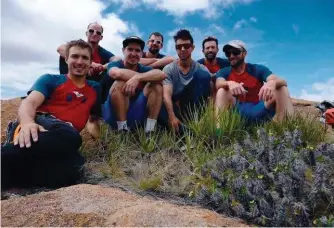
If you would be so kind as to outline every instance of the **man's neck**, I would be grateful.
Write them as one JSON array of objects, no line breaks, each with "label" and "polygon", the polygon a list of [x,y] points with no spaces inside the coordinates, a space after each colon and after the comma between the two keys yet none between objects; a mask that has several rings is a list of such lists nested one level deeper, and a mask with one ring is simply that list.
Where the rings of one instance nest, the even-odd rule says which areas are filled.
[{"label": "man's neck", "polygon": [[125,68],[133,71],[137,71],[138,67],[138,64],[132,65],[125,62],[124,65]]},{"label": "man's neck", "polygon": [[242,74],[245,70],[246,66],[246,64],[244,61],[241,65],[234,67],[233,66],[233,70],[238,74]]},{"label": "man's neck", "polygon": [[178,65],[183,68],[190,68],[193,60],[191,59],[193,58],[188,58],[190,59],[183,60],[179,59],[178,61]]},{"label": "man's neck", "polygon": [[92,47],[93,51],[94,51],[100,46],[98,45],[100,44],[96,43],[89,42]]},{"label": "man's neck", "polygon": [[70,73],[69,72],[68,76],[72,81],[74,85],[75,85],[79,88],[81,88],[85,85],[86,77],[78,77],[74,76]]},{"label": "man's neck", "polygon": [[156,58],[157,57],[159,53],[154,54],[149,51],[147,51],[146,54],[146,58]]},{"label": "man's neck", "polygon": [[205,62],[210,64],[211,65],[216,65],[217,63],[217,58],[213,58],[215,59],[210,60],[206,58],[205,57]]}]

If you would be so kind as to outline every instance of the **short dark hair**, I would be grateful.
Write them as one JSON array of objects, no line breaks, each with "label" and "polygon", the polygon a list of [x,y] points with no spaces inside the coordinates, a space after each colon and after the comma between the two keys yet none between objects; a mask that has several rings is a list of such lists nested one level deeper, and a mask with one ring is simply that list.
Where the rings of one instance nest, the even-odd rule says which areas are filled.
[{"label": "short dark hair", "polygon": [[180,29],[176,34],[174,37],[174,39],[175,43],[178,39],[186,40],[190,40],[191,44],[193,44],[193,38],[188,30],[184,29]]},{"label": "short dark hair", "polygon": [[92,61],[93,55],[93,50],[91,45],[87,42],[81,39],[77,40],[75,40],[69,41],[66,45],[66,60],[69,56],[69,54],[70,48],[75,47],[79,47],[83,49],[88,49],[88,50],[90,54],[90,58]]},{"label": "short dark hair", "polygon": [[161,33],[157,32],[152,32],[149,37],[150,39],[152,35],[159,36],[162,38],[162,44],[164,40],[164,39],[163,35]]},{"label": "short dark hair", "polygon": [[90,23],[87,27],[88,30],[89,28],[92,24],[96,24],[100,26],[101,27],[101,33],[103,33],[103,29],[102,25],[100,25],[100,24],[96,22],[91,22],[93,23]]},{"label": "short dark hair", "polygon": [[202,48],[204,51],[204,44],[207,42],[211,41],[215,41],[218,48],[218,39],[217,38],[212,36],[209,36],[205,38],[202,42]]}]

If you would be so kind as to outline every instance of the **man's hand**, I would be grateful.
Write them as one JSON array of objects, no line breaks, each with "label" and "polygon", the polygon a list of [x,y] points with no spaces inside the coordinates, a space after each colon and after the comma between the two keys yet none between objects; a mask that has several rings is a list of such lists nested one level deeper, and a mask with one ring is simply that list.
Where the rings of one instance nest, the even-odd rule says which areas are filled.
[{"label": "man's hand", "polygon": [[179,124],[181,124],[181,122],[178,118],[174,116],[175,117],[169,117],[169,121],[171,128],[177,131],[178,133],[179,129]]},{"label": "man's hand", "polygon": [[259,99],[265,101],[269,101],[273,98],[275,89],[276,87],[276,82],[274,80],[270,80],[262,86],[258,95],[259,95]]},{"label": "man's hand", "polygon": [[21,124],[21,128],[19,132],[19,135],[15,138],[14,139],[14,145],[16,145],[20,144],[20,148],[27,147],[27,148],[31,147],[31,137],[32,137],[34,142],[37,142],[38,140],[38,131],[43,132],[48,131],[43,127],[35,123],[28,123],[26,124]]},{"label": "man's hand", "polygon": [[247,91],[244,89],[243,84],[244,83],[239,83],[232,81],[228,81],[229,90],[230,90],[233,96],[237,96],[242,95],[244,98],[246,95]]},{"label": "man's hand", "polygon": [[92,63],[90,67],[89,74],[91,76],[97,74],[98,74],[106,69],[105,68],[102,64],[101,64],[93,62]]},{"label": "man's hand", "polygon": [[135,95],[135,92],[137,87],[139,83],[139,78],[137,74],[132,77],[124,84],[122,92],[123,91],[127,96],[131,96]]}]

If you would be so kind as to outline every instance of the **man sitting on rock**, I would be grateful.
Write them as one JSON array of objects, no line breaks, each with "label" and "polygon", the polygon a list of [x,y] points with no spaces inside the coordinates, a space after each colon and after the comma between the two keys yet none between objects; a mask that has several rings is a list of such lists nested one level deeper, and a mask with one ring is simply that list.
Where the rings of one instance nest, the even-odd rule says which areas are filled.
[{"label": "man sitting on rock", "polygon": [[216,103],[216,109],[217,111],[229,108],[235,108],[242,116],[246,118],[248,122],[255,123],[271,120],[277,112],[277,120],[281,120],[287,115],[291,115],[293,112],[293,107],[288,90],[286,81],[278,77],[274,74],[265,66],[256,64],[246,63],[245,59],[247,52],[245,44],[239,40],[233,40],[224,46],[223,50],[231,65],[218,71],[216,75],[217,77],[216,86],[217,90]]},{"label": "man sitting on rock", "polygon": [[93,51],[91,45],[81,39],[67,43],[65,57],[70,72],[66,75],[56,75],[46,74],[41,76],[34,84],[20,106],[18,112],[18,120],[10,123],[7,129],[7,139],[1,150],[1,185],[2,189],[14,187],[59,187],[74,184],[83,176],[82,167],[84,163],[84,159],[78,151],[82,143],[80,132],[85,126],[88,120],[91,122],[89,131],[96,139],[99,135],[99,122],[96,116],[100,116],[100,86],[97,82],[86,80],[86,75],[91,65]]},{"label": "man sitting on rock", "polygon": [[108,64],[108,80],[115,80],[110,89],[109,95],[103,107],[103,119],[114,129],[126,132],[140,126],[145,126],[145,132],[148,133],[154,131],[162,102],[162,88],[161,81],[167,77],[161,70],[142,65],[139,61],[143,54],[143,50],[145,45],[144,41],[137,36],[127,37],[123,42],[123,48],[124,60],[115,61]]}]

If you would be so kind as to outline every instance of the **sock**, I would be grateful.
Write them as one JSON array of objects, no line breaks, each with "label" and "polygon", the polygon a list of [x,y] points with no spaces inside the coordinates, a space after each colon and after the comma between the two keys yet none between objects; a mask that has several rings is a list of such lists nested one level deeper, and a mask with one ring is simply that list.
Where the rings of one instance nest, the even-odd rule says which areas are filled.
[{"label": "sock", "polygon": [[149,132],[154,131],[155,126],[157,121],[158,120],[154,119],[147,118],[146,126],[145,128],[145,132]]},{"label": "sock", "polygon": [[125,121],[117,121],[118,130],[124,130],[122,129],[127,130],[128,130],[127,123],[126,119]]}]

